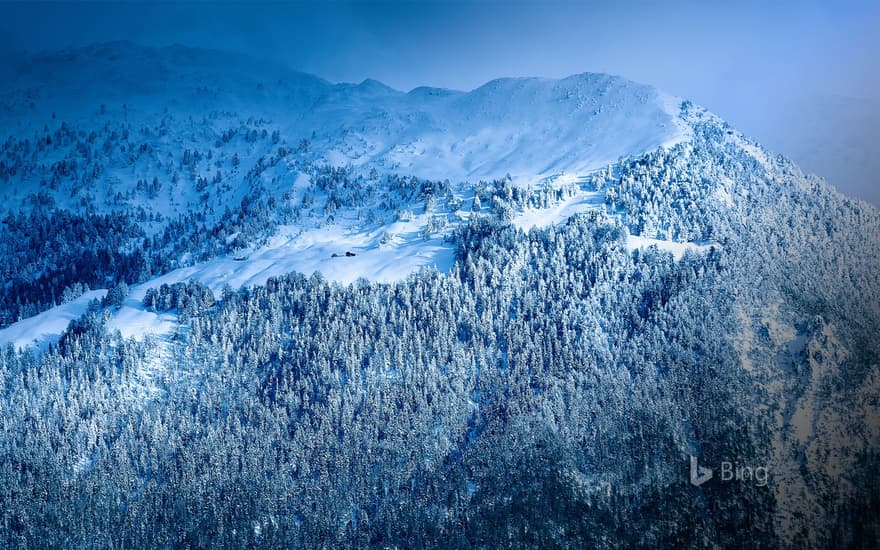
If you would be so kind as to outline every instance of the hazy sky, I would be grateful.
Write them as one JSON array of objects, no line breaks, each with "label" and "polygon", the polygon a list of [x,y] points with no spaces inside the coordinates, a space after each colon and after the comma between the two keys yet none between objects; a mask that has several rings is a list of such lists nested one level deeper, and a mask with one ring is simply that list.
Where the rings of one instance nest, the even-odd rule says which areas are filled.
[{"label": "hazy sky", "polygon": [[238,51],[271,58],[334,81],[359,81],[370,76],[404,91],[423,84],[469,90],[495,77],[524,75],[560,77],[586,71],[608,72],[651,84],[704,105],[754,137],[835,183],[840,189],[880,204],[880,180],[873,175],[880,169],[880,0],[720,1],[706,0],[563,2],[458,1],[430,2],[412,0],[391,2],[221,3],[0,3],[0,51],[53,49],[123,38],[149,45],[183,44]]}]

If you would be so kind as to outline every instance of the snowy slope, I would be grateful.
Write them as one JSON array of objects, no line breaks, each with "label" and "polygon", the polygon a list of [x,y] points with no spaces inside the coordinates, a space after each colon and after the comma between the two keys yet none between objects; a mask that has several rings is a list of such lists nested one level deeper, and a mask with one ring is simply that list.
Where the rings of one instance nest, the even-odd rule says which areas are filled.
[{"label": "snowy slope", "polygon": [[628,235],[626,245],[630,251],[655,247],[663,251],[670,252],[676,260],[681,259],[686,252],[701,253],[706,252],[714,246],[719,246],[716,244],[700,244],[689,242],[679,242],[668,240],[663,240],[634,235]]},{"label": "snowy slope", "polygon": [[77,299],[16,323],[0,331],[0,346],[12,345],[16,348],[22,348],[32,346],[37,349],[44,349],[49,343],[56,342],[68,326],[71,321],[80,317],[87,311],[89,302],[95,299],[99,300],[106,294],[106,290],[94,290],[84,294]]},{"label": "snowy slope", "polygon": [[[467,93],[419,88],[405,94],[370,79],[359,84],[332,84],[314,76],[228,54],[176,46],[162,49],[145,48],[122,42],[36,56],[19,65],[0,86],[0,121],[8,134],[24,134],[66,121],[99,128],[110,118],[126,120],[133,128],[154,123],[160,115],[174,115],[178,122],[233,114],[242,119],[267,119],[291,145],[308,138],[313,156],[333,164],[370,165],[422,177],[460,179],[501,177],[508,173],[523,178],[563,171],[580,172],[687,138],[688,129],[678,117],[679,101],[652,88],[609,75],[585,73],[560,80],[529,78],[497,79]],[[212,141],[212,135],[194,136],[175,127],[181,145]]]},{"label": "snowy slope", "polygon": [[[347,284],[361,277],[382,282],[399,280],[425,266],[447,271],[453,264],[453,249],[443,236],[468,217],[477,181],[510,177],[515,184],[535,190],[550,182],[575,185],[578,190],[568,198],[544,208],[522,208],[511,222],[525,230],[561,223],[575,213],[604,208],[604,193],[583,183],[588,175],[614,162],[687,140],[692,131],[680,114],[680,101],[651,87],[607,75],[586,73],[563,79],[513,78],[495,80],[469,92],[419,87],[405,94],[371,79],[358,84],[333,84],[314,76],[233,55],[178,46],[156,49],[120,42],[34,56],[17,67],[8,67],[0,88],[0,139],[16,138],[3,158],[6,183],[0,191],[0,214],[30,207],[31,193],[48,193],[58,207],[102,211],[144,211],[142,226],[147,235],[159,234],[167,221],[190,212],[201,212],[209,225],[259,185],[292,208],[309,200],[310,166],[351,166],[354,174],[395,174],[451,181],[450,194],[430,210],[420,201],[400,205],[411,214],[402,219],[377,202],[326,214],[323,191],[293,226],[285,226],[263,246],[176,270],[136,286],[122,310],[113,310],[111,323],[125,335],[168,334],[175,326],[173,316],[152,314],[139,306],[145,290],[162,284],[195,279],[218,291],[226,285],[236,288],[263,283],[270,277],[296,271],[308,274],[319,270],[327,279]],[[49,341],[88,306],[84,298],[0,330],[0,344],[25,345]],[[632,238],[631,248],[655,244],[680,256],[687,244]],[[430,218],[442,217],[445,230],[424,234]],[[160,184],[154,193],[144,191],[150,181]],[[450,207],[452,196],[467,204]]]}]

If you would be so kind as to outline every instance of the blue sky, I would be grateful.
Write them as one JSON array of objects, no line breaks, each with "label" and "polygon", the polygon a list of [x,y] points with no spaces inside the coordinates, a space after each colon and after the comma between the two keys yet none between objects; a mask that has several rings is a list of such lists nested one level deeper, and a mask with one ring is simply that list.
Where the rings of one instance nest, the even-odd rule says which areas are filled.
[{"label": "blue sky", "polygon": [[411,1],[343,1],[259,4],[221,3],[122,3],[0,4],[0,51],[55,49],[109,40],[127,39],[150,45],[184,44],[243,52],[276,60],[334,81],[359,81],[370,76],[402,90],[425,84],[468,90],[498,76],[560,76],[587,71],[609,72],[653,85],[706,106],[749,134],[831,180],[843,191],[880,203],[880,186],[873,174],[880,169],[880,66],[880,2],[859,0],[823,1],[669,1],[565,2],[457,1],[431,2]]}]

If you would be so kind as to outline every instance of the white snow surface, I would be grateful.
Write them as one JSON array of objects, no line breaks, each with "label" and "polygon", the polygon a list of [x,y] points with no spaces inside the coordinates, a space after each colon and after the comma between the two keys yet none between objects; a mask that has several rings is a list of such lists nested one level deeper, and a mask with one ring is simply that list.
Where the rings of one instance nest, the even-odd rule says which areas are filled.
[{"label": "white snow surface", "polygon": [[529,208],[520,212],[513,218],[512,223],[522,230],[527,231],[533,227],[541,228],[562,223],[572,216],[576,214],[592,210],[605,210],[604,193],[600,191],[593,191],[583,190],[572,197],[559,203],[555,206],[545,209]]},{"label": "white snow surface", "polygon": [[583,173],[627,157],[686,140],[691,130],[679,116],[680,100],[651,87],[606,74],[584,73],[557,80],[540,78],[501,78],[468,92],[423,87],[404,93],[373,80],[334,84],[317,77],[235,55],[179,46],[155,49],[118,42],[37,55],[16,67],[9,67],[0,85],[0,125],[19,135],[67,120],[100,128],[108,119],[126,120],[133,128],[153,122],[168,109],[179,126],[188,121],[186,135],[165,137],[182,143],[195,136],[212,143],[218,132],[207,122],[217,120],[217,113],[236,113],[241,120],[249,117],[272,120],[291,145],[306,137],[315,158],[337,165],[368,166],[426,178],[454,180],[547,175],[563,171]]},{"label": "white snow surface", "polygon": [[[424,240],[417,234],[405,234],[396,241],[381,244],[382,229],[371,232],[350,232],[335,226],[329,226],[298,234],[298,228],[290,226],[284,228],[268,245],[242,255],[225,256],[191,267],[178,269],[137,287],[129,296],[141,300],[147,288],[189,280],[199,280],[218,294],[226,285],[234,289],[263,284],[270,278],[296,272],[308,274],[319,272],[328,280],[346,284],[351,283],[362,277],[381,282],[391,282],[401,280],[423,266],[434,267],[441,271],[448,271],[453,265],[453,249],[439,237]],[[352,252],[356,256],[346,257],[345,252]]]},{"label": "white snow surface", "polygon": [[644,249],[652,247],[656,247],[661,250],[670,252],[676,260],[680,260],[688,250],[695,253],[702,253],[706,252],[713,246],[717,247],[717,244],[701,244],[690,242],[680,242],[668,240],[663,240],[633,235],[628,235],[626,245],[628,250],[633,251],[639,249]]},{"label": "white snow surface", "polygon": [[94,299],[100,300],[107,290],[93,290],[68,303],[60,305],[34,316],[17,322],[5,328],[0,331],[0,345],[5,346],[11,343],[16,349],[32,346],[39,350],[44,350],[51,343],[56,342],[72,320],[79,318],[87,310],[89,302]]}]

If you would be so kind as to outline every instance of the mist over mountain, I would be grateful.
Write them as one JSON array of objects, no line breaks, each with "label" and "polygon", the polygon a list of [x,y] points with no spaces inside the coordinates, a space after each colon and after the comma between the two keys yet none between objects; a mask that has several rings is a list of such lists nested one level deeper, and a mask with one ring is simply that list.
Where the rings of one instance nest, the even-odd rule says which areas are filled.
[{"label": "mist over mountain", "polygon": [[616,547],[620,546],[875,547],[880,536],[880,410],[880,215],[873,206],[850,198],[691,102],[615,76],[585,73],[562,79],[502,78],[467,92],[425,87],[401,92],[374,80],[341,84],[235,54],[178,46],[155,48],[117,42],[28,56],[6,67],[0,90],[0,471],[5,503],[0,509],[0,539],[4,546],[124,547]]},{"label": "mist over mountain", "polygon": [[798,107],[781,102],[779,107],[768,112],[758,113],[748,121],[753,133],[762,136],[762,142],[772,149],[783,151],[805,171],[817,173],[829,180],[841,191],[870,202],[876,206],[880,203],[880,187],[876,183],[876,175],[880,170],[880,152],[874,144],[880,143],[880,104],[867,99],[842,96],[821,96],[813,99],[816,111],[823,114],[812,119],[803,116]]}]

